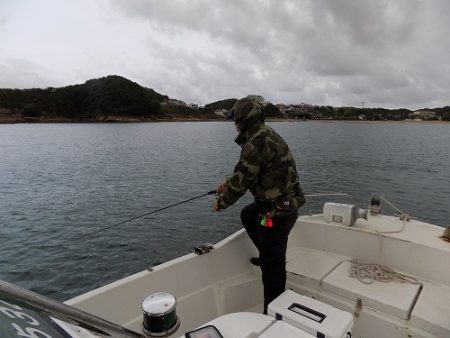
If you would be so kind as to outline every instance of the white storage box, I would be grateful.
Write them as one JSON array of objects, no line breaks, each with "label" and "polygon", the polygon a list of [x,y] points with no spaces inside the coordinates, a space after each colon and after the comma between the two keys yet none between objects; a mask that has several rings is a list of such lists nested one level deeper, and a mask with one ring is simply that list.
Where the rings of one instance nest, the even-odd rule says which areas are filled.
[{"label": "white storage box", "polygon": [[329,305],[308,297],[300,295],[291,290],[287,290],[268,305],[268,314],[277,319],[282,320],[311,334],[316,337],[321,338],[346,338],[350,337],[354,322],[353,316],[349,313],[333,307]]},{"label": "white storage box", "polygon": [[304,331],[285,322],[281,321],[277,321],[273,324],[257,338],[316,338],[316,337]]},{"label": "white storage box", "polygon": [[352,226],[355,220],[353,213],[354,205],[343,204],[337,203],[328,202],[324,204],[323,213],[325,221],[329,223],[335,223],[348,226]]}]

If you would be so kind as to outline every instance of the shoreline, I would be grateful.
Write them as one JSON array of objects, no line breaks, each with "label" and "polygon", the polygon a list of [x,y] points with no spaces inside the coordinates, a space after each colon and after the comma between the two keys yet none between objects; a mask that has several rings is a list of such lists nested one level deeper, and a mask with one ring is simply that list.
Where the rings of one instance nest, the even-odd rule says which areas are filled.
[{"label": "shoreline", "polygon": [[407,120],[367,120],[363,121],[359,120],[310,120],[288,119],[266,119],[267,122],[293,122],[316,123],[343,123],[366,124],[422,124],[445,124],[450,123],[450,121],[435,120],[431,121],[421,120],[423,121]]},{"label": "shoreline", "polygon": [[[121,123],[150,123],[173,122],[229,122],[231,121],[220,118],[212,118],[190,117],[186,118],[178,117],[159,118],[151,119],[125,118],[115,117],[107,120],[85,119],[42,119],[4,118],[0,117],[0,125],[7,124],[47,124],[78,123],[82,124],[87,123],[104,123],[108,124]],[[265,122],[285,122],[308,123],[339,123],[362,124],[448,124],[450,121],[434,120],[430,121],[422,120],[333,120],[318,120],[314,119],[310,120],[306,120],[290,118],[266,118]]]}]

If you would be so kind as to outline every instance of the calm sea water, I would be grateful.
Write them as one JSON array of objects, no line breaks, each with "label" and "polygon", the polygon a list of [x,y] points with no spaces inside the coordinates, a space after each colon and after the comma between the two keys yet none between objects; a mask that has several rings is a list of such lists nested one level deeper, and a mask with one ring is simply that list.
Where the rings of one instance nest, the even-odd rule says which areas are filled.
[{"label": "calm sea water", "polygon": [[[234,206],[220,213],[212,212],[212,197],[208,196],[76,241],[72,239],[95,230],[212,190],[225,176],[231,173],[239,156],[239,148],[233,141],[235,133],[232,123],[220,122],[187,122],[181,123],[109,124],[32,124],[0,125],[0,279],[4,280],[60,300],[65,300],[104,284],[191,251],[193,246],[206,242],[215,242],[240,229],[239,210],[252,198],[247,195]],[[366,207],[372,192],[381,193],[400,208],[421,220],[441,225],[450,225],[450,191],[448,187],[450,180],[450,124],[376,123],[349,123],[279,122],[271,124],[288,142],[295,157],[304,189],[308,192],[336,191],[351,193],[361,207]]]}]

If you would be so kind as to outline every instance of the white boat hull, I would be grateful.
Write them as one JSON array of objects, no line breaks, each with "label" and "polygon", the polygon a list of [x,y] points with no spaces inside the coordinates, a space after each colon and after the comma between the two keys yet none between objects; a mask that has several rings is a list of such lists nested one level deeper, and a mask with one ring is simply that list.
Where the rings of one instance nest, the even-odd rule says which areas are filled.
[{"label": "white boat hull", "polygon": [[[325,222],[323,215],[301,216],[290,235],[287,254],[287,288],[353,314],[355,319],[352,337],[376,338],[383,337],[450,337],[450,260],[450,244],[439,238],[443,231],[441,227],[415,221],[406,222],[387,216],[371,216],[368,221],[360,219],[351,227]],[[213,251],[202,255],[190,254],[120,280],[72,299],[66,303],[133,330],[142,332],[142,318],[141,303],[150,294],[163,291],[173,294],[177,299],[177,313],[181,321],[180,329],[172,336],[177,337],[218,317],[237,312],[262,312],[263,294],[260,269],[249,264],[249,258],[255,256],[257,252],[245,232],[241,230],[215,245]],[[347,271],[352,259],[385,265],[399,272],[415,277],[420,284],[402,283],[396,281],[385,283],[376,281],[370,285],[364,284],[349,276]]]}]

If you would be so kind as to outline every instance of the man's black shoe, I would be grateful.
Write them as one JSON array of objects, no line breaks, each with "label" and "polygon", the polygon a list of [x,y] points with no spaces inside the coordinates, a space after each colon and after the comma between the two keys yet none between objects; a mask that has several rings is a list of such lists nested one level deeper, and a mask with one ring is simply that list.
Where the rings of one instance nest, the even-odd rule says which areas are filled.
[{"label": "man's black shoe", "polygon": [[250,263],[256,266],[260,266],[260,259],[257,257],[253,257],[250,259]]}]

